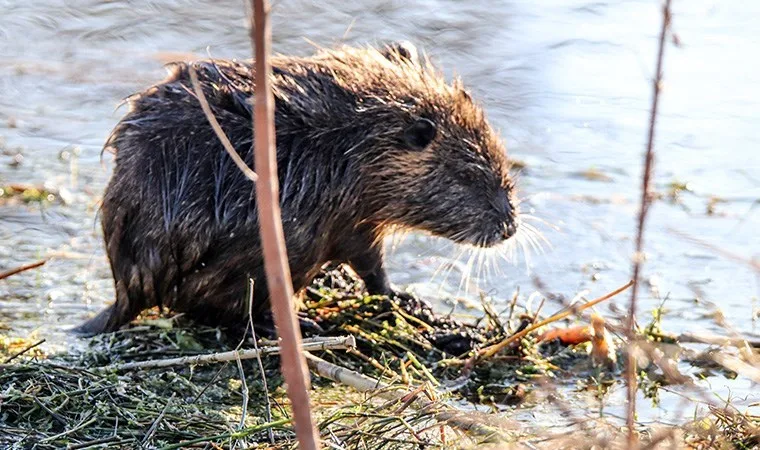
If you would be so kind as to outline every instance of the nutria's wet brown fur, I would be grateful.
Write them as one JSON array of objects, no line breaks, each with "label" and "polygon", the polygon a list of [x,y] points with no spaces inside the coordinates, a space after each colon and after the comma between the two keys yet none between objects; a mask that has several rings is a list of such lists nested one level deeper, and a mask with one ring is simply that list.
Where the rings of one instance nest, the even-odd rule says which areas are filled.
[{"label": "nutria's wet brown fur", "polygon": [[[381,49],[348,47],[322,51],[308,58],[276,57],[273,61],[277,155],[283,223],[295,291],[305,287],[326,262],[348,262],[363,279],[370,293],[395,295],[384,270],[382,239],[393,227],[420,230],[461,243],[487,247],[503,242],[515,233],[517,212],[504,148],[459,80],[449,85],[428,61],[420,61],[414,48],[406,44]],[[116,330],[149,306],[164,306],[211,325],[235,326],[247,320],[247,278],[255,279],[254,317],[269,311],[253,187],[225,152],[195,97],[188,71],[196,69],[200,83],[218,121],[245,162],[253,164],[250,99],[253,89],[250,61],[211,60],[171,65],[168,79],[129,100],[130,110],[120,122],[105,146],[116,154],[116,166],[102,202],[102,221],[106,246],[115,281],[116,303],[80,327],[85,334]]]}]

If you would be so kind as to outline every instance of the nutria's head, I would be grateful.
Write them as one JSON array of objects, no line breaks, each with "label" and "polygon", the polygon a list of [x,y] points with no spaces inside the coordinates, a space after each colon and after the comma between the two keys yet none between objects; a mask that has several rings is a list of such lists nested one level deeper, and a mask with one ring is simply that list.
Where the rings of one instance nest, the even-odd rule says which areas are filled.
[{"label": "nutria's head", "polygon": [[359,160],[361,191],[365,219],[383,228],[391,226],[421,230],[461,243],[490,248],[508,239],[517,232],[517,203],[504,146],[486,119],[483,111],[458,80],[448,84],[427,60],[419,61],[415,47],[405,44],[391,46],[381,51],[348,49],[330,52],[330,69],[336,80],[353,97],[354,129],[361,130],[362,139],[345,151]]},{"label": "nutria's head", "polygon": [[[380,238],[391,227],[420,230],[461,243],[483,247],[494,246],[514,236],[517,228],[517,207],[504,146],[486,119],[482,109],[471,97],[458,80],[449,84],[427,59],[418,58],[416,49],[408,44],[395,44],[382,49],[345,47],[335,50],[325,50],[312,57],[299,59],[287,57],[274,58],[274,92],[277,103],[277,147],[298,148],[307,141],[312,152],[305,163],[321,172],[316,178],[307,173],[300,176],[286,175],[283,184],[286,209],[314,208],[298,203],[293,186],[298,179],[302,189],[332,191],[334,203],[342,204],[348,198],[351,204],[336,210],[341,222],[375,225]],[[329,184],[316,186],[313,179]]]}]

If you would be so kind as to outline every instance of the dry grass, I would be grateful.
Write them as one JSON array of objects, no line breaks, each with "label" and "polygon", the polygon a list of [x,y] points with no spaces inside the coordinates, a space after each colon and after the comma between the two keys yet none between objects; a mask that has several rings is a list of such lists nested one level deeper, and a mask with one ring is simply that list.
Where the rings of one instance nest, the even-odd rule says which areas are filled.
[{"label": "dry grass", "polygon": [[[307,316],[317,319],[328,335],[356,334],[358,352],[326,351],[317,356],[388,384],[396,396],[375,392],[361,394],[318,377],[312,393],[322,444],[336,448],[401,449],[424,448],[593,448],[626,448],[626,431],[621,420],[569,401],[565,395],[573,384],[598,393],[603,403],[608,389],[622,380],[621,366],[606,369],[593,365],[585,344],[567,348],[554,342],[539,344],[534,333],[490,359],[481,361],[464,380],[460,371],[469,355],[448,355],[437,348],[446,336],[467,336],[467,340],[481,346],[500,341],[539,320],[516,308],[511,320],[492,315],[471,323],[430,323],[407,312],[386,297],[365,296],[361,282],[345,269],[333,269],[321,275],[310,288],[305,299]],[[267,448],[270,429],[279,447],[288,448],[294,441],[289,405],[275,357],[262,359],[272,404],[272,421],[266,421],[265,390],[257,361],[242,361],[242,372],[235,363],[120,373],[96,369],[110,364],[222,351],[238,346],[218,330],[184,323],[182,318],[164,319],[149,316],[136,326],[91,340],[87,348],[65,354],[44,355],[37,346],[0,368],[0,445],[9,448],[80,448],[110,445],[125,448],[169,448],[183,443],[218,448]],[[756,444],[760,419],[731,406],[714,402],[706,412],[685,425],[655,428],[637,422],[636,430],[643,448],[750,448]],[[721,368],[710,356],[718,348],[725,354],[731,347],[712,346],[704,351],[690,351],[660,328],[661,314],[637,332],[638,346],[649,354],[649,365],[642,367],[641,389],[654,398],[659,390],[694,385],[697,379],[677,372],[688,363],[673,360],[670,355],[685,355],[693,364]],[[492,411],[525,404],[525,408],[549,408],[566,422],[562,427],[514,422],[506,415],[483,412],[485,406]],[[5,340],[7,347],[0,346],[2,361],[37,342]],[[498,430],[499,446],[481,432],[466,429],[465,423],[474,423]],[[608,327],[623,326],[623,321],[608,321]],[[249,402],[243,411],[245,386]],[[697,399],[685,408],[709,401]],[[679,352],[667,350],[666,346],[682,348]]]}]

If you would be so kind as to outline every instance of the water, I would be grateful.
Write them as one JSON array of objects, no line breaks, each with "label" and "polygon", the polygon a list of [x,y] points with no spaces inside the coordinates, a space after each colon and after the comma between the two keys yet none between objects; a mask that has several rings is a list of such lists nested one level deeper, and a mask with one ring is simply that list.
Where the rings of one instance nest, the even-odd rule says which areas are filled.
[{"label": "water", "polygon": [[[474,2],[435,1],[399,2],[280,0],[273,9],[274,50],[286,54],[311,54],[313,44],[368,43],[407,38],[426,50],[448,73],[461,75],[476,97],[484,102],[492,123],[499,128],[513,157],[528,164],[519,179],[525,210],[552,225],[537,224],[552,245],[542,253],[531,251],[529,266],[521,255],[514,264],[493,255],[482,265],[467,252],[451,265],[450,260],[460,252],[441,240],[411,235],[393,249],[389,264],[393,282],[411,287],[447,310],[455,298],[475,299],[481,289],[503,306],[518,286],[526,299],[535,289],[569,298],[586,289],[589,297],[606,293],[629,279],[653,70],[660,16],[657,1],[594,2],[573,0]],[[8,268],[49,255],[56,256],[45,267],[0,282],[0,321],[9,334],[45,336],[54,347],[71,343],[62,331],[101,308],[114,295],[97,222],[97,203],[110,171],[108,157],[101,162],[100,147],[124,110],[114,111],[121,99],[163,78],[162,64],[178,58],[250,56],[243,2],[158,1],[0,1],[0,183],[45,183],[62,190],[70,204],[0,206],[0,267]],[[737,332],[757,336],[759,276],[745,265],[678,237],[679,231],[746,258],[760,257],[760,159],[758,155],[760,103],[753,62],[760,49],[760,3],[691,0],[675,2],[674,29],[683,46],[667,48],[663,97],[657,135],[656,190],[666,195],[672,182],[688,183],[692,191],[684,193],[680,202],[658,201],[652,208],[646,233],[647,258],[640,307],[644,314],[667,298],[665,328],[671,331],[724,330],[715,319],[723,317]],[[625,308],[628,294],[599,309]],[[750,393],[747,382],[734,382],[727,387]],[[21,166],[10,165],[19,151],[24,156]],[[593,180],[587,173],[602,173],[604,180]],[[545,311],[559,308],[559,303],[548,302]]]}]

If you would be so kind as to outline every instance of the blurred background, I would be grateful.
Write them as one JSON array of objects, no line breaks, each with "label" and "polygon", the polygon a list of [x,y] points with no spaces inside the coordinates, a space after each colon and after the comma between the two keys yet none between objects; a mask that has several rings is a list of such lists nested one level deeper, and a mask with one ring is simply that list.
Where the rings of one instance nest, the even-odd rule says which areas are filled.
[{"label": "blurred background", "polygon": [[[501,132],[511,157],[524,166],[518,182],[524,210],[547,223],[534,223],[552,245],[518,254],[511,262],[494,253],[483,259],[440,240],[411,234],[391,247],[390,268],[393,281],[416,291],[444,312],[454,308],[466,312],[483,291],[503,310],[518,287],[525,302],[535,290],[550,296],[544,311],[551,312],[583,290],[592,298],[624,284],[630,277],[631,258],[660,15],[659,2],[647,0],[615,1],[546,0],[542,1],[308,1],[282,0],[273,2],[273,49],[288,55],[308,55],[316,45],[371,44],[406,38],[425,51],[450,75],[460,75]],[[251,50],[243,1],[40,1],[0,0],[0,187],[0,271],[52,255],[46,266],[0,282],[0,326],[10,335],[36,334],[59,346],[72,340],[62,332],[104,306],[113,296],[110,273],[102,247],[96,207],[110,172],[110,155],[100,155],[103,142],[124,111],[115,109],[123,98],[164,78],[164,63],[207,56],[249,58]],[[681,45],[670,44],[666,50],[664,86],[657,132],[655,187],[659,196],[651,211],[645,238],[647,254],[640,305],[642,322],[664,301],[666,330],[674,332],[723,329],[726,324],[749,336],[758,334],[760,279],[748,266],[682,238],[683,233],[749,259],[760,256],[760,90],[757,86],[760,2],[674,1],[673,30]],[[44,188],[38,197],[11,197],[13,184],[29,184]],[[627,308],[628,293],[600,309]]]}]

